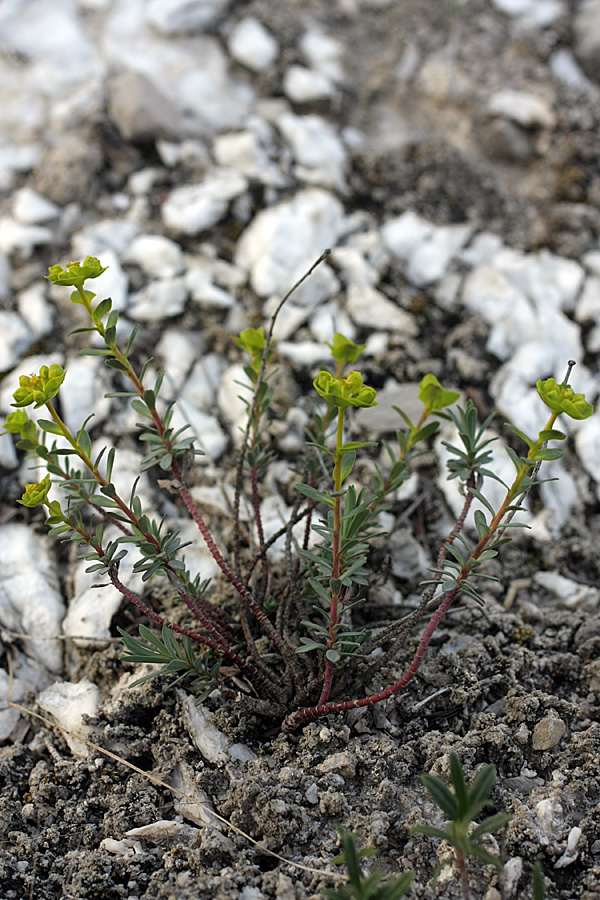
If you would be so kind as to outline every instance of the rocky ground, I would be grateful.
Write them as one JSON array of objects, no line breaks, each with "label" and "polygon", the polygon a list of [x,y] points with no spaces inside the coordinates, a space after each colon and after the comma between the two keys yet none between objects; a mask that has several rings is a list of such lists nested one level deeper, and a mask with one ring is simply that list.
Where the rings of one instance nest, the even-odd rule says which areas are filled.
[{"label": "rocky ground", "polygon": [[[483,417],[493,408],[527,433],[545,421],[534,387],[537,377],[562,377],[568,358],[577,360],[572,383],[595,403],[599,391],[600,315],[600,5],[597,0],[357,0],[253,2],[154,0],[15,0],[0,6],[0,412],[7,415],[19,375],[56,362],[69,371],[61,392],[61,412],[73,429],[94,409],[93,439],[117,447],[121,490],[133,481],[142,453],[134,439],[135,417],[102,396],[114,386],[98,358],[82,358],[68,331],[83,324],[66,293],[43,282],[49,265],[95,254],[109,267],[94,289],[112,297],[125,329],[139,323],[138,347],[168,371],[166,383],[205,451],[193,480],[194,494],[226,544],[231,525],[220,487],[231,483],[230,464],[244,410],[237,398],[241,356],[230,338],[241,329],[267,323],[277,301],[327,246],[333,253],[283,310],[275,333],[279,366],[273,432],[282,457],[262,489],[267,533],[277,530],[290,501],[291,465],[302,443],[310,381],[328,358],[323,345],[337,329],[365,344],[363,372],[383,403],[358,419],[359,434],[373,439],[398,427],[390,406],[428,371],[472,399]],[[45,532],[42,517],[15,504],[32,475],[9,435],[0,436],[1,656],[0,683],[0,898],[312,900],[331,884],[338,842],[334,822],[359,831],[378,852],[364,864],[391,874],[414,870],[413,899],[437,896],[429,880],[444,848],[436,840],[407,833],[412,824],[443,822],[417,777],[424,771],[447,776],[449,751],[458,752],[468,776],[490,761],[498,770],[490,809],[513,815],[506,832],[488,841],[504,868],[471,867],[472,896],[489,900],[531,897],[531,868],[540,859],[549,900],[600,899],[600,801],[599,418],[573,425],[565,455],[530,504],[528,531],[489,569],[500,578],[481,609],[467,600],[448,616],[411,688],[382,706],[322,720],[290,735],[214,695],[198,708],[184,689],[165,693],[154,682],[132,689],[115,626],[131,626],[135,617],[111,588],[92,588],[93,577]],[[391,538],[373,551],[374,568],[390,563],[370,592],[378,620],[402,613],[434,559],[459,501],[430,454],[390,511]],[[180,510],[147,474],[139,484],[144,503],[193,536]],[[438,897],[461,897],[455,870],[449,866],[439,879]],[[205,577],[216,573],[201,546],[187,554]],[[8,705],[11,700],[53,720],[70,734]]]}]

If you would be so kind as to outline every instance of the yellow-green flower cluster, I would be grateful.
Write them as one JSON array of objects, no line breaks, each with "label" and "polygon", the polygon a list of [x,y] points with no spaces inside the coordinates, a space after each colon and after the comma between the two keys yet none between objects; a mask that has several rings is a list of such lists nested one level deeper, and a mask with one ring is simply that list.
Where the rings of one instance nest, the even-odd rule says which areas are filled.
[{"label": "yellow-green flower cluster", "polygon": [[42,481],[34,484],[26,484],[25,491],[22,497],[18,502],[26,507],[33,508],[46,503],[51,484],[51,479],[49,474]]},{"label": "yellow-green flower cluster", "polygon": [[364,349],[366,345],[357,345],[353,340],[346,338],[342,333],[336,333],[333,338],[333,342],[327,344],[331,351],[331,355],[341,364],[355,363]]},{"label": "yellow-green flower cluster", "polygon": [[82,286],[87,279],[96,278],[104,272],[107,267],[102,267],[98,258],[87,256],[82,265],[77,261],[68,264],[66,270],[59,264],[49,267],[49,275],[45,276],[51,283],[63,286],[73,286],[78,288]]},{"label": "yellow-green flower cluster", "polygon": [[594,411],[593,405],[587,402],[583,394],[576,394],[570,386],[558,384],[554,378],[549,378],[545,380],[538,380],[536,386],[540,397],[549,408],[555,412],[564,413],[576,420],[586,419],[592,415]]},{"label": "yellow-green flower cluster", "polygon": [[35,403],[34,408],[38,408],[56,396],[65,377],[65,371],[58,365],[49,366],[42,366],[38,375],[24,376],[19,377],[20,386],[13,394],[15,402],[11,405],[17,407],[24,407]]},{"label": "yellow-green flower cluster", "polygon": [[428,413],[435,410],[440,410],[454,403],[461,395],[457,392],[444,390],[439,381],[433,374],[427,374],[421,381],[419,385],[419,398],[423,403]]},{"label": "yellow-green flower cluster", "polygon": [[342,409],[352,406],[357,407],[372,407],[377,405],[375,389],[364,384],[362,376],[359,372],[352,371],[341,377],[337,377],[326,371],[321,371],[313,382],[315,389],[320,396]]}]

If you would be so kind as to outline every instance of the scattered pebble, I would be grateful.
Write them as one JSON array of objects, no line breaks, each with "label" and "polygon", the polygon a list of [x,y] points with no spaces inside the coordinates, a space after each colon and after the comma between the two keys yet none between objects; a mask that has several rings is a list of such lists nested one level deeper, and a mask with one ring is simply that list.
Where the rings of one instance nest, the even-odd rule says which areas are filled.
[{"label": "scattered pebble", "polygon": [[[249,272],[253,289],[261,296],[277,295],[281,299],[293,284],[324,251],[336,243],[342,227],[343,209],[339,200],[327,191],[317,188],[307,188],[296,193],[293,198],[260,211],[243,233],[237,244],[235,259],[237,265]],[[301,290],[295,297],[310,295],[314,290],[312,277],[304,283]]]},{"label": "scattered pebble", "polygon": [[286,70],[283,81],[283,86],[286,96],[294,103],[302,104],[331,98],[333,91],[333,86],[328,78],[319,72],[297,65],[292,65]]},{"label": "scattered pebble", "polygon": [[551,749],[557,745],[565,734],[566,729],[566,725],[562,719],[552,710],[538,723],[533,730],[532,747],[534,751],[545,751]]},{"label": "scattered pebble", "polygon": [[254,17],[250,16],[240,20],[231,31],[228,42],[228,48],[231,55],[236,61],[255,72],[262,72],[269,68],[276,60],[279,52],[277,41],[264,25]]},{"label": "scattered pebble", "polygon": [[92,716],[96,714],[100,701],[100,692],[97,686],[85,678],[76,683],[58,681],[43,691],[37,698],[38,705],[56,719],[63,732],[64,737],[73,755],[80,758],[85,758],[89,756],[91,751],[83,741],[91,734],[91,726],[83,724],[83,715]]},{"label": "scattered pebble", "polygon": [[231,201],[245,191],[247,182],[243,176],[231,169],[214,170],[213,172],[196,185],[187,185],[176,188],[171,192],[162,209],[162,215],[165,225],[177,233],[188,235],[194,235],[209,228],[223,218]]},{"label": "scattered pebble", "polygon": [[526,127],[533,128],[553,128],[556,123],[556,118],[549,103],[539,96],[524,91],[504,90],[496,93],[490,98],[488,110],[491,115],[502,116]]}]

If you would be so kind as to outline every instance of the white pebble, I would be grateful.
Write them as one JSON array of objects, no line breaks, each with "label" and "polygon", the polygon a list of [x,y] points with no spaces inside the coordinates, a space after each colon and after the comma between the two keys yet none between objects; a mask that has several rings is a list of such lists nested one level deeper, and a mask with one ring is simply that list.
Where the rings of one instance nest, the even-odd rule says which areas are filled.
[{"label": "white pebble", "polygon": [[[49,551],[49,538],[38,535],[29,527],[18,523],[0,525],[0,545],[2,549],[2,579],[3,589],[0,593],[0,620],[5,628],[23,633],[26,651],[29,656],[40,661],[45,668],[54,673],[60,672],[62,668],[62,647],[58,638],[64,611],[64,601],[60,592],[55,563]],[[37,478],[38,474],[32,473],[32,481]]]},{"label": "white pebble", "polygon": [[160,321],[166,318],[179,315],[185,307],[187,296],[186,282],[184,277],[166,278],[160,281],[151,282],[131,297],[131,306],[128,315],[136,321]]},{"label": "white pebble", "polygon": [[561,575],[556,571],[550,572],[539,572],[534,575],[534,581],[559,597],[566,607],[571,609],[584,607],[595,608],[599,605],[600,595],[598,588],[584,584],[578,583]]},{"label": "white pebble", "polygon": [[46,288],[44,283],[36,282],[19,294],[18,301],[19,314],[26,323],[32,334],[39,338],[46,335],[51,331],[53,322],[53,310],[46,298]]},{"label": "white pebble", "polygon": [[175,0],[150,0],[146,5],[145,14],[148,22],[161,33],[170,36],[192,34],[201,30],[213,23],[224,10],[228,0]]},{"label": "white pebble", "polygon": [[422,286],[437,280],[443,275],[452,259],[466,243],[472,231],[472,226],[466,225],[435,226],[413,212],[409,211],[387,222],[381,229],[381,235],[385,246],[395,255],[407,263],[407,276],[415,285]]},{"label": "white pebble", "polygon": [[61,211],[59,207],[41,195],[30,188],[24,187],[17,191],[13,198],[13,213],[17,221],[24,225],[42,225],[59,217]]},{"label": "white pebble", "polygon": [[228,750],[229,742],[227,737],[214,723],[214,716],[204,707],[196,704],[192,696],[185,696],[183,708],[189,735],[198,750],[207,761],[216,764],[226,762],[229,758]]},{"label": "white pebble", "polygon": [[283,82],[284,93],[294,103],[307,103],[330,98],[333,93],[333,86],[329,78],[319,72],[297,65],[292,65],[285,71]]},{"label": "white pebble", "polygon": [[567,840],[567,846],[564,852],[554,865],[554,869],[562,868],[570,865],[578,859],[579,852],[576,848],[582,835],[582,829],[575,825],[570,831]]},{"label": "white pebble", "polygon": [[12,218],[7,216],[0,218],[0,250],[9,256],[17,250],[29,259],[35,247],[46,244],[51,244],[54,239],[54,233],[50,228],[37,225],[24,225]]},{"label": "white pebble", "polygon": [[85,678],[77,683],[65,682],[56,682],[41,693],[37,699],[39,706],[54,717],[62,728],[65,729],[64,736],[74,756],[84,758],[90,755],[90,751],[84,742],[90,733],[91,729],[89,725],[85,725],[82,720],[83,715],[94,716],[100,703],[100,693],[98,687]]},{"label": "white pebble", "polygon": [[269,68],[277,58],[279,51],[277,42],[273,36],[257,18],[250,16],[243,19],[235,25],[229,37],[228,48],[231,55],[237,62],[256,72],[261,72]]},{"label": "white pebble", "polygon": [[95,414],[87,426],[90,431],[106,420],[112,402],[103,395],[110,389],[107,376],[108,370],[100,357],[74,356],[69,358],[65,367],[67,374],[60,391],[61,406],[64,419],[68,427],[75,433],[81,428],[84,422],[91,413]]},{"label": "white pebble", "polygon": [[259,212],[243,233],[238,243],[235,260],[238,265],[249,272],[253,288],[261,296],[275,295],[281,297],[318,257],[327,248],[335,245],[342,227],[343,217],[343,206],[337,198],[322,189],[308,188],[297,193],[293,198]]},{"label": "white pebble", "polygon": [[493,93],[488,105],[488,111],[491,115],[503,117],[523,126],[533,128],[538,127],[553,128],[556,122],[556,118],[551,106],[546,100],[541,97],[525,91],[505,90]]},{"label": "white pebble", "polygon": [[179,233],[194,235],[209,228],[223,218],[228,208],[230,201],[244,192],[247,184],[246,179],[234,170],[223,169],[213,171],[200,184],[182,186],[172,191],[162,208],[162,216],[166,226]]},{"label": "white pebble", "polygon": [[377,290],[367,285],[363,286],[352,284],[348,287],[346,307],[348,313],[356,325],[372,328],[375,322],[380,330],[393,331],[406,336],[415,336],[418,332],[418,327],[413,317],[407,312],[399,307]]},{"label": "white pebble", "polygon": [[302,37],[300,41],[300,48],[310,67],[335,82],[341,81],[343,77],[343,69],[341,63],[344,48],[341,42],[317,30],[309,30]]},{"label": "white pebble", "polygon": [[29,348],[37,341],[37,336],[16,312],[5,312],[0,310],[0,371],[6,371],[14,367],[24,355]]},{"label": "white pebble", "polygon": [[298,116],[291,113],[283,113],[277,121],[278,127],[291,148],[297,165],[296,174],[300,179],[316,184],[343,189],[345,185],[345,172],[347,165],[346,151],[334,127],[322,117],[314,115]]},{"label": "white pebble", "polygon": [[158,278],[170,278],[180,274],[183,270],[183,253],[180,246],[175,242],[161,235],[139,235],[133,241],[123,256],[123,262],[132,263],[139,266],[146,275]]}]

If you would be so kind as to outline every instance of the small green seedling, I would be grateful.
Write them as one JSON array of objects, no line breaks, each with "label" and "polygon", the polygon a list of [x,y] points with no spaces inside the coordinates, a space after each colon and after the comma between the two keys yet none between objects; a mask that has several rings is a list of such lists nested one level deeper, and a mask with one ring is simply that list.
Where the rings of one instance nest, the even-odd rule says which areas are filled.
[{"label": "small green seedling", "polygon": [[373,848],[364,848],[359,851],[356,846],[356,835],[339,826],[334,826],[340,835],[343,847],[343,852],[331,862],[335,864],[345,864],[348,875],[348,883],[337,889],[324,889],[323,896],[329,900],[395,900],[405,895],[414,877],[413,872],[405,872],[392,881],[380,884],[383,874],[376,872],[365,877],[360,867],[360,859],[377,853]]},{"label": "small green seedling", "polygon": [[[455,753],[450,753],[450,775],[453,791],[440,779],[426,774],[421,775],[421,781],[438,805],[450,820],[445,830],[425,825],[412,828],[410,834],[423,834],[449,841],[453,849],[455,860],[459,869],[464,899],[469,900],[469,895],[466,863],[467,857],[475,857],[488,864],[500,867],[502,863],[498,857],[490,853],[478,842],[482,835],[495,832],[504,827],[511,818],[508,814],[497,814],[487,818],[471,831],[471,825],[482,808],[493,804],[487,799],[497,772],[495,766],[490,764],[477,774],[468,788],[459,758]],[[436,868],[434,875],[434,885],[442,868],[452,861],[448,859],[441,862]]]},{"label": "small green seedling", "polygon": [[544,877],[542,866],[540,861],[538,859],[533,866],[532,879],[532,896],[533,900],[546,900],[546,895]]}]

